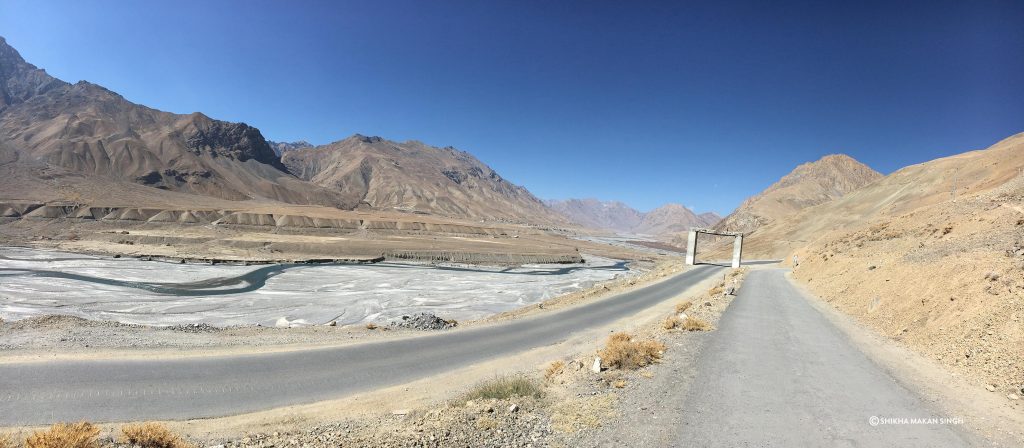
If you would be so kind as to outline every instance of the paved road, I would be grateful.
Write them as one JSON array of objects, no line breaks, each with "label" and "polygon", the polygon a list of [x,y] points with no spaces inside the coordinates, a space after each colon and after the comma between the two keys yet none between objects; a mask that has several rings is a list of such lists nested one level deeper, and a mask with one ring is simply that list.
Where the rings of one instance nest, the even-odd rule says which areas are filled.
[{"label": "paved road", "polygon": [[475,363],[562,341],[574,332],[614,321],[679,294],[684,289],[722,271],[721,267],[706,265],[696,267],[663,282],[569,310],[494,326],[454,331],[437,335],[298,352],[172,360],[90,361],[68,361],[0,365],[0,425],[22,425],[81,420],[110,421],[214,417],[337,398],[357,392],[407,382]]},{"label": "paved road", "polygon": [[871,361],[802,296],[784,277],[784,269],[752,271],[742,286],[740,294],[723,316],[716,331],[701,351],[696,379],[682,398],[684,417],[678,446],[760,447],[765,446],[792,447],[905,447],[914,446],[943,447],[978,446],[983,445],[956,425],[926,424],[884,424],[872,426],[869,418],[930,418],[953,417],[936,414],[915,394],[897,382],[882,368]]}]

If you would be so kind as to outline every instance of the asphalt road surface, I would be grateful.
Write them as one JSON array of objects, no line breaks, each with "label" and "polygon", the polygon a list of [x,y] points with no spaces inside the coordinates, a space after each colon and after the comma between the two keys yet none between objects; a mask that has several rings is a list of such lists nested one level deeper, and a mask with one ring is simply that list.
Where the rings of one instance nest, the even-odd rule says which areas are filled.
[{"label": "asphalt road surface", "polygon": [[978,446],[983,444],[957,424],[937,419],[955,417],[939,414],[860,351],[789,283],[781,269],[752,271],[699,355],[698,371],[689,392],[680,392],[684,417],[677,446],[761,447],[766,446],[791,447],[941,447]]},{"label": "asphalt road surface", "polygon": [[215,417],[338,398],[358,392],[404,383],[464,366],[563,341],[574,332],[612,322],[679,294],[685,289],[724,270],[718,266],[702,264],[663,282],[569,310],[492,326],[453,331],[436,335],[304,351],[236,356],[192,358],[169,360],[105,360],[11,363],[0,365],[0,426],[46,424],[58,421],[123,421]]}]

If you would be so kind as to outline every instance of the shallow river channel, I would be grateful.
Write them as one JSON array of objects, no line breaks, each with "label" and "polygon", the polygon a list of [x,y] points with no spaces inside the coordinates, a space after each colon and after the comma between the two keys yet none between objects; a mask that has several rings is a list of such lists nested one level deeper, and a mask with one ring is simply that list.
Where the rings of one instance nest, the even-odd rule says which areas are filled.
[{"label": "shallow river channel", "polygon": [[587,256],[585,265],[525,265],[511,268],[386,262],[374,264],[280,264],[256,266],[188,264],[95,256],[32,249],[4,247],[0,249],[0,316],[7,321],[48,314],[65,314],[91,319],[150,325],[205,323],[218,326],[258,324],[268,326],[323,324],[335,320],[340,324],[387,320],[411,313],[430,312],[445,318],[460,320],[474,319],[534,303],[630,273],[624,262]]}]

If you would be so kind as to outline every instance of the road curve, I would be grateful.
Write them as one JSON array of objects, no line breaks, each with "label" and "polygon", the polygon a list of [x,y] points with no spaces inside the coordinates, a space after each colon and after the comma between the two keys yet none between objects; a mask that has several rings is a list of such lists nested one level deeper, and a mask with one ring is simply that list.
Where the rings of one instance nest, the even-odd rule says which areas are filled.
[{"label": "road curve", "polygon": [[411,381],[487,360],[563,341],[576,331],[613,322],[671,297],[723,270],[720,266],[704,265],[695,267],[662,282],[567,310],[505,323],[426,336],[320,349],[278,353],[165,360],[106,360],[11,363],[0,365],[0,426],[34,425],[86,419],[101,422],[215,417],[338,398],[354,393]]},{"label": "road curve", "polygon": [[678,446],[733,447],[804,447],[819,446],[842,447],[930,447],[979,446],[983,445],[955,422],[943,422],[939,419],[952,416],[939,414],[858,349],[790,284],[781,269],[751,271],[746,278],[739,294],[724,314],[716,330],[701,351],[698,371],[689,391],[676,397],[684,413],[683,424],[679,429]]}]

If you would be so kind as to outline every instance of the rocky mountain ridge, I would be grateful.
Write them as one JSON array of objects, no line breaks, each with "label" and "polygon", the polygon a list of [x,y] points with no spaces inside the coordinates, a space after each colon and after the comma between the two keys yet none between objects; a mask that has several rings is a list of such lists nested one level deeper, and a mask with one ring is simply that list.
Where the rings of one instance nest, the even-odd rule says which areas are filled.
[{"label": "rocky mountain ridge", "polygon": [[[66,83],[27,62],[0,37],[0,169],[15,174],[0,180],[5,192],[20,194],[5,199],[45,201],[102,201],[118,205],[148,206],[150,202],[170,199],[164,192],[187,195],[171,201],[181,203],[201,201],[196,196],[221,200],[271,202],[332,207],[349,210],[362,206],[452,217],[547,225],[565,223],[563,218],[549,210],[526,189],[513,184],[468,153],[450,148],[437,148],[418,142],[395,143],[379,137],[356,136],[317,148],[307,142],[268,142],[257,128],[246,124],[216,120],[198,112],[184,115],[161,111],[131,102],[115,92],[90,82]],[[62,182],[46,181],[58,175]]]},{"label": "rocky mountain ridge", "polygon": [[525,188],[509,182],[488,166],[467,152],[450,147],[439,148],[416,141],[396,142],[379,137],[356,134],[340,141],[299,151],[286,151],[281,159],[289,171],[304,180],[342,193],[347,201],[361,203],[373,208],[511,222],[539,224],[565,224],[564,218],[554,213]]}]

